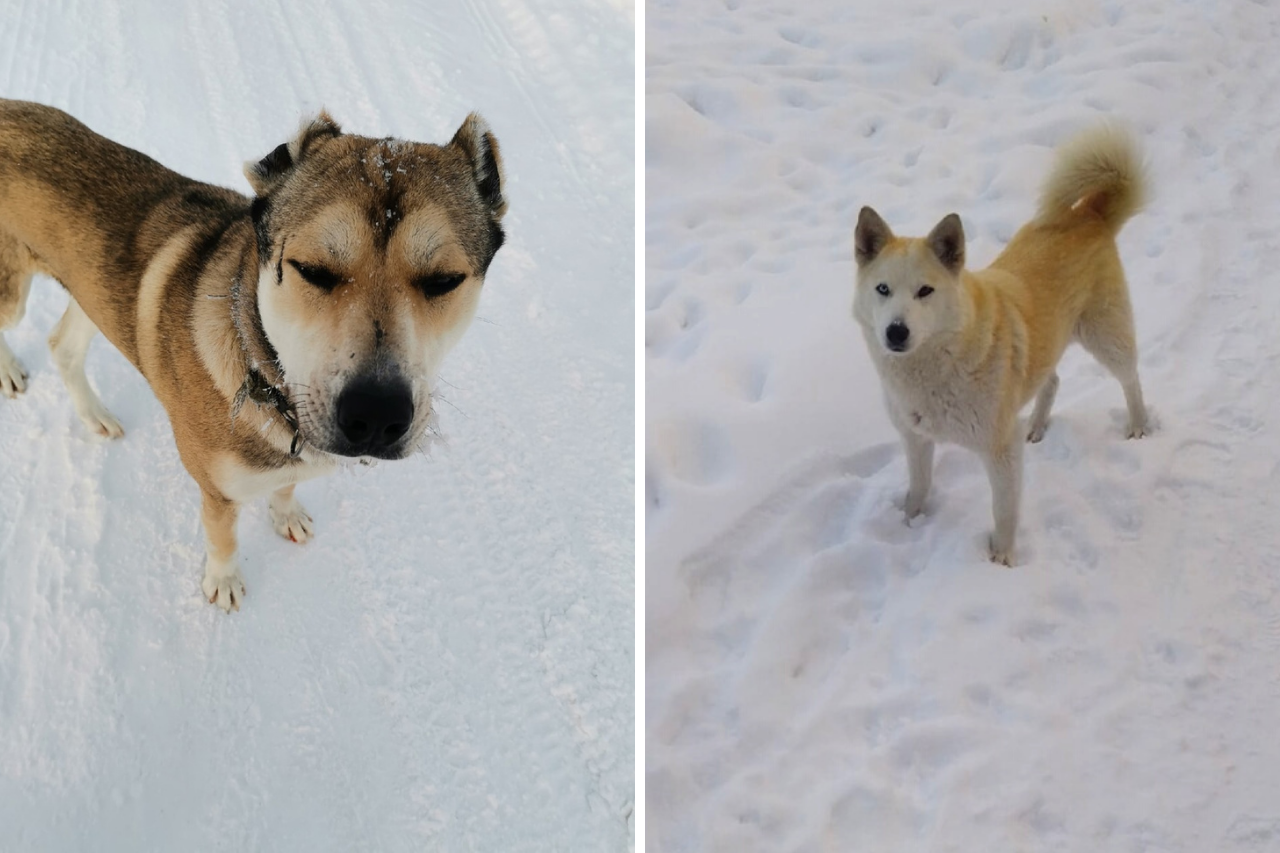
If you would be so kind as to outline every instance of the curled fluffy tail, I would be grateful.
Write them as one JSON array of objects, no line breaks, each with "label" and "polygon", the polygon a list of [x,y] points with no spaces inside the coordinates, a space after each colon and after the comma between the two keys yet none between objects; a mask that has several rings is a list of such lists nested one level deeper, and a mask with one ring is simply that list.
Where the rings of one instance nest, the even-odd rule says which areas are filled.
[{"label": "curled fluffy tail", "polygon": [[1145,178],[1142,157],[1136,141],[1126,130],[1110,125],[1102,125],[1074,137],[1058,149],[1052,171],[1042,190],[1038,214],[1040,221],[1052,222],[1084,216],[1100,217],[1114,234],[1143,206],[1145,199]]}]

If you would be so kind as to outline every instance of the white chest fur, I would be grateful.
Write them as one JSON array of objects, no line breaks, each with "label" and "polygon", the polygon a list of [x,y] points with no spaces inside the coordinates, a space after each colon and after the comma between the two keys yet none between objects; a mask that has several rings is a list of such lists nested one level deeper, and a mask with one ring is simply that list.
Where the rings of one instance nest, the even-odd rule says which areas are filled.
[{"label": "white chest fur", "polygon": [[881,377],[890,416],[900,429],[907,429],[936,441],[950,442],[977,450],[985,449],[991,441],[998,416],[998,396],[991,386],[999,384],[995,377],[968,374],[944,350],[933,353],[917,353],[900,357],[876,354],[875,362]]},{"label": "white chest fur", "polygon": [[214,471],[216,485],[226,497],[239,503],[245,503],[284,487],[330,473],[338,466],[329,458],[305,452],[299,463],[276,469],[263,471],[249,467],[232,455],[227,455],[220,459]]}]

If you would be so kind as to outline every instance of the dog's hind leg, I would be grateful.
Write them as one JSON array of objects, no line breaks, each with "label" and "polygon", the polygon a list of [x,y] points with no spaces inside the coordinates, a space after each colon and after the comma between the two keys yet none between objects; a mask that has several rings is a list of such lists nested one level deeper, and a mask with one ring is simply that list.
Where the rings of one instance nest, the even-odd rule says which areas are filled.
[{"label": "dog's hind leg", "polygon": [[1105,309],[1085,313],[1077,325],[1076,336],[1082,346],[1116,377],[1124,391],[1129,416],[1126,434],[1127,438],[1141,438],[1147,433],[1148,418],[1137,370],[1137,354],[1132,317],[1127,295],[1121,289],[1119,299],[1113,298]]},{"label": "dog's hind leg", "polygon": [[0,394],[12,398],[25,390],[28,376],[22,365],[4,340],[3,331],[16,325],[23,316],[32,278],[34,263],[29,253],[24,246],[4,232],[0,232]]},{"label": "dog's hind leg", "polygon": [[55,362],[72,399],[73,404],[81,420],[91,432],[110,438],[121,438],[124,433],[120,423],[104,406],[89,384],[83,367],[90,342],[99,330],[72,297],[66,311],[50,335],[49,342]]},{"label": "dog's hind leg", "polygon": [[1041,441],[1047,428],[1049,416],[1059,385],[1059,378],[1055,370],[1043,384],[1037,395],[1035,404],[1031,417],[1027,437],[1027,442],[1036,443]]}]

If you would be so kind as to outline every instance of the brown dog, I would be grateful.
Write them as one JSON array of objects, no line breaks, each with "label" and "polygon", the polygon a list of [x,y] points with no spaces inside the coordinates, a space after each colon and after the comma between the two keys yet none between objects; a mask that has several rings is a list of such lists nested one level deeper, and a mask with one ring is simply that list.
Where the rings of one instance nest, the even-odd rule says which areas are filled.
[{"label": "brown dog", "polygon": [[63,112],[37,104],[0,100],[0,392],[11,397],[24,390],[27,376],[1,334],[21,318],[33,273],[44,273],[64,284],[72,300],[49,340],[55,361],[87,428],[113,438],[124,432],[88,385],[83,366],[89,342],[98,329],[140,370],[169,414],[181,459],[201,488],[208,557],[202,589],[222,609],[238,608],[245,591],[236,558],[235,524],[240,504],[267,493],[274,528],[296,542],[310,537],[313,523],[294,496],[295,483],[333,470],[339,457],[403,458],[422,445],[432,412],[431,385],[441,360],[466,329],[474,313],[486,271],[504,239],[500,221],[506,209],[498,144],[481,117],[472,113],[446,146],[347,135],[323,112],[294,137],[245,169],[256,198],[179,176],[142,154],[103,138]]}]

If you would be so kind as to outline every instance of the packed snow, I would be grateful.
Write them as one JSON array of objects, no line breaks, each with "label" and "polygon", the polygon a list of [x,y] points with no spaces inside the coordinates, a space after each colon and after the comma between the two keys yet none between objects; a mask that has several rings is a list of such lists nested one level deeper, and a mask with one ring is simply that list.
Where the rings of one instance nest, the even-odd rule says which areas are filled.
[{"label": "packed snow", "polygon": [[58,3],[6,0],[0,6],[0,96],[44,102],[192,177],[248,191],[240,166],[289,138],[303,115],[326,107],[350,132],[445,143],[471,109],[484,114],[502,146],[508,183],[507,242],[490,269],[477,320],[442,368],[440,421],[449,446],[406,461],[353,468],[298,487],[317,529],[314,541],[298,547],[273,533],[264,501],[245,509],[237,529],[248,596],[241,612],[225,615],[200,595],[204,551],[198,489],[180,465],[166,416],[140,375],[100,336],[90,350],[87,374],[127,432],[120,443],[91,439],[73,411],[44,342],[67,300],[54,281],[36,279],[26,319],[5,337],[31,373],[29,391],[16,401],[0,399],[0,824],[4,850],[624,850],[633,845],[634,745],[634,9],[622,0],[474,0],[468,4],[160,2]]},{"label": "packed snow", "polygon": [[[651,3],[646,24],[646,835],[652,851],[983,850],[1274,851],[1280,848],[1280,527],[1275,488],[1280,462],[1275,424],[1280,412],[1280,63],[1280,6],[1254,3],[1077,2],[699,0]],[[1135,305],[1141,376],[1156,429],[1141,441],[1124,440],[1124,402],[1118,383],[1080,349],[1069,350],[1045,441],[1027,448],[1017,567],[987,562],[991,492],[979,458],[965,449],[940,445],[926,517],[908,527],[900,510],[908,472],[860,332],[852,318],[852,231],[860,206],[872,204],[899,234],[921,235],[952,210],[964,218],[971,268],[985,267],[1032,212],[1054,145],[1103,118],[1127,122],[1146,148],[1153,198],[1118,238]]]}]

